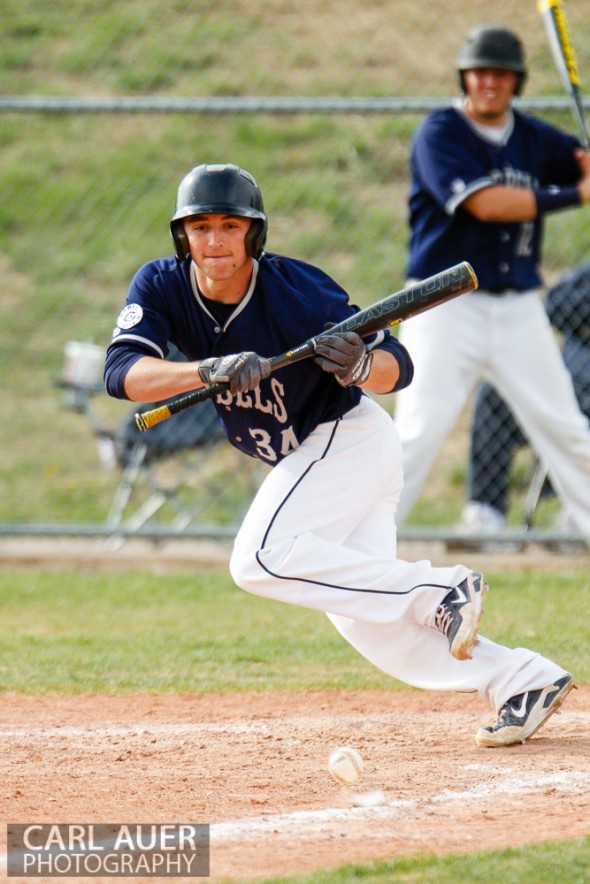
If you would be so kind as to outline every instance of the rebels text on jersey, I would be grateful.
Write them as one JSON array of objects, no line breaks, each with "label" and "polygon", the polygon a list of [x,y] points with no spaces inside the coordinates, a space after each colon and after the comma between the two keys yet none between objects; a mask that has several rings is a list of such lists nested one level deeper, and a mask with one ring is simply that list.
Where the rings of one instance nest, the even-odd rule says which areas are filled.
[{"label": "rebels text on jersey", "polygon": [[413,142],[411,157],[410,224],[412,231],[408,272],[409,277],[424,278],[460,261],[470,261],[477,275],[480,289],[530,289],[540,285],[539,266],[543,218],[518,223],[480,221],[460,207],[464,199],[480,189],[495,184],[533,188],[555,185],[564,186],[575,184],[581,175],[573,151],[579,144],[575,138],[536,118],[514,110],[502,144],[496,144],[482,135],[459,108],[449,108],[431,114],[419,128]]},{"label": "rebels text on jersey", "polygon": [[[146,355],[165,359],[171,342],[191,361],[249,350],[268,356],[279,355],[322,331],[327,324],[340,322],[357,311],[342,288],[320,269],[298,260],[267,253],[254,266],[253,280],[249,290],[240,303],[229,309],[204,298],[198,289],[190,257],[179,264],[174,257],[157,259],[143,266],[132,280],[125,306],[121,312],[106,356],[105,381],[108,394],[125,399],[124,376],[135,361]],[[254,390],[232,396],[227,392],[216,397],[214,401],[231,443],[244,452],[274,465],[296,448],[318,424],[340,417],[356,405],[364,393],[357,387],[343,388],[311,358],[275,371]],[[412,364],[409,356],[398,340],[386,331],[367,339],[369,346],[388,350],[394,354],[400,366],[400,376],[396,389],[405,387],[412,378]]]}]

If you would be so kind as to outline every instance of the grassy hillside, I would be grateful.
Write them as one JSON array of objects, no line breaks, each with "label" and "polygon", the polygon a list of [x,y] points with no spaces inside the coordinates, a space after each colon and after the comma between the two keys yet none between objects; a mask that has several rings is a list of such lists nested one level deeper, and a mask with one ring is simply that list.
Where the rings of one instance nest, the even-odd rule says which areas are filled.
[{"label": "grassy hillside", "polygon": [[[302,0],[294,5],[281,0],[223,0],[215,5],[157,0],[66,0],[57,4],[44,0],[4,0],[2,26],[5,41],[0,66],[0,92],[5,94],[88,95],[104,94],[233,95],[446,95],[451,87],[453,62],[468,28],[484,22],[513,25],[525,37],[532,69],[531,95],[554,90],[558,82],[546,45],[544,31],[533,0],[496,0],[492,8],[482,0],[465,4],[450,0],[440,3],[407,0],[386,4],[373,0],[339,0],[323,4]],[[582,77],[587,66],[590,25],[582,2],[569,2],[568,14],[580,57]]]},{"label": "grassy hillside", "polygon": [[[0,488],[0,521],[80,520],[105,517],[116,477],[97,470],[96,451],[86,423],[76,414],[61,411],[55,381],[60,375],[65,344],[71,339],[106,343],[133,271],[146,260],[171,251],[168,223],[179,178],[198,161],[232,160],[252,170],[261,183],[270,220],[269,248],[314,261],[337,277],[361,305],[380,298],[403,284],[407,236],[405,200],[409,141],[420,115],[327,115],[85,114],[0,113],[1,168],[0,249],[2,324],[0,328],[0,370],[4,379]],[[278,0],[262,3],[225,0],[214,7],[146,0],[50,3],[45,0],[5,0],[1,25],[5,50],[0,59],[0,94],[51,96],[422,96],[447,97],[455,91],[454,59],[468,27],[490,17],[484,2],[463,6],[405,2],[387,5],[346,1],[318,7],[307,0],[295,6]],[[550,274],[586,257],[589,223],[586,213],[564,213],[550,221],[546,266]],[[526,35],[531,65],[528,95],[562,92],[533,2],[519,5],[519,29]],[[579,4],[572,4],[571,15],[578,47],[590,46],[590,25]],[[128,413],[127,405],[103,401],[98,405],[112,425]],[[515,4],[502,0],[494,6],[494,21],[510,20]],[[565,112],[558,121],[572,128],[571,114]]]}]

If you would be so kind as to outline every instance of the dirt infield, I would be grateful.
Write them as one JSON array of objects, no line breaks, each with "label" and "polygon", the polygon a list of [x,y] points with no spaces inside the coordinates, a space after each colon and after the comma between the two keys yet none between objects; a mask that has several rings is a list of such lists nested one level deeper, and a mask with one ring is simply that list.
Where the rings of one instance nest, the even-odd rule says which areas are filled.
[{"label": "dirt infield", "polygon": [[[244,881],[266,876],[310,872],[351,862],[424,853],[465,852],[588,835],[590,823],[590,688],[582,687],[570,695],[563,708],[528,744],[503,750],[479,750],[472,739],[478,727],[492,719],[476,695],[451,695],[407,691],[158,696],[2,696],[0,724],[0,801],[3,819],[13,822],[210,822],[212,879]],[[336,784],[325,767],[331,749],[348,742],[359,748],[367,764],[357,788]],[[376,791],[382,793],[380,804],[367,807]]]},{"label": "dirt infield", "polygon": [[[211,879],[240,882],[336,867],[346,863],[430,853],[458,853],[579,837],[590,833],[590,687],[583,686],[569,696],[562,710],[528,744],[504,750],[481,750],[473,742],[476,729],[494,718],[475,695],[447,695],[413,691],[174,695],[98,696],[0,696],[0,804],[3,822],[114,822],[211,823]],[[227,566],[226,544],[151,544],[128,542],[116,552],[109,552],[102,541],[8,541],[0,544],[0,567],[182,570],[202,566]],[[587,554],[557,555],[533,548],[515,555],[449,551],[400,545],[402,557],[457,561],[486,570],[535,571],[541,558],[545,572],[587,569]],[[367,767],[357,788],[340,786],[325,769],[331,750],[348,742],[360,749]],[[6,832],[1,829],[0,881],[6,876]]]}]

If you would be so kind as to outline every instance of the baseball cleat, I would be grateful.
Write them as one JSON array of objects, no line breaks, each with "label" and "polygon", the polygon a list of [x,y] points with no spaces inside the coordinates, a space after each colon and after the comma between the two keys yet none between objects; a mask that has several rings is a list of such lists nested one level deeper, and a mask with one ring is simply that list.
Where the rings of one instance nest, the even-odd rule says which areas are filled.
[{"label": "baseball cleat", "polygon": [[438,606],[432,626],[446,636],[449,642],[449,649],[452,656],[459,660],[470,659],[474,647],[477,642],[477,636],[482,610],[482,594],[489,589],[481,573],[474,571],[447,595]]},{"label": "baseball cleat", "polygon": [[480,728],[476,735],[476,743],[482,747],[508,746],[517,743],[523,743],[537,731],[561,705],[574,686],[571,675],[567,674],[550,685],[541,689],[527,692],[510,698],[500,710],[496,725]]}]

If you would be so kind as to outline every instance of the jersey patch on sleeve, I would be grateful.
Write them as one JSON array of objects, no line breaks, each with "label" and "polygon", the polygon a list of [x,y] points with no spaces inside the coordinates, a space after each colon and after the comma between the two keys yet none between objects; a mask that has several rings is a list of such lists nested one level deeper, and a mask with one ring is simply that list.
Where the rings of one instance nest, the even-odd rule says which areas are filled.
[{"label": "jersey patch on sleeve", "polygon": [[129,329],[140,323],[143,317],[143,310],[140,304],[134,303],[125,306],[119,314],[117,321],[117,326],[121,329]]}]

